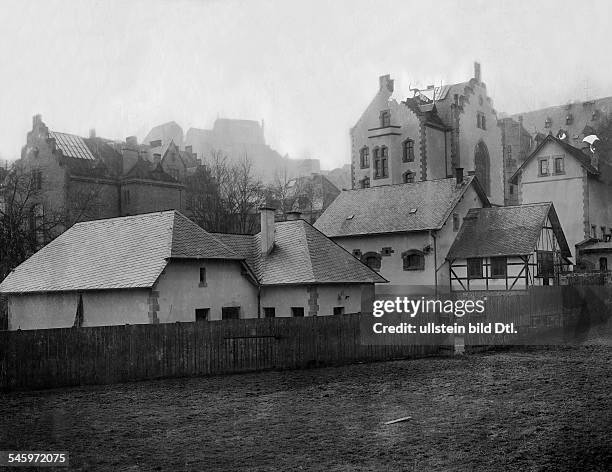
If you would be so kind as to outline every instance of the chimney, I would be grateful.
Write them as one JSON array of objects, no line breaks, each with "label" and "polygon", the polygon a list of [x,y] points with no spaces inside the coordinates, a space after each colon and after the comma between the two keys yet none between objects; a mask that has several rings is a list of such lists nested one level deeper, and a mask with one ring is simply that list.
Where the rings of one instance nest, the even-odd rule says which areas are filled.
[{"label": "chimney", "polygon": [[291,211],[286,213],[287,221],[293,221],[301,219],[301,212],[299,211]]},{"label": "chimney", "polygon": [[465,170],[461,167],[457,167],[455,168],[456,174],[456,181],[457,185],[461,185],[463,182],[463,170]]},{"label": "chimney", "polygon": [[379,79],[379,91],[383,91],[385,90],[391,92],[393,92],[394,88],[394,82],[390,77],[390,75],[386,74],[388,75],[380,76]]},{"label": "chimney", "polygon": [[162,145],[162,140],[153,140],[155,141],[150,141],[150,143],[149,143],[151,147],[161,147]]},{"label": "chimney", "polygon": [[130,136],[126,138],[126,144],[129,146],[137,146],[138,142],[137,141],[137,137],[135,136]]},{"label": "chimney", "polygon": [[33,116],[33,126],[34,128],[37,124],[42,123],[42,118],[41,114],[37,114]]},{"label": "chimney", "polygon": [[474,62],[474,77],[479,84],[481,81],[481,66],[479,62]]},{"label": "chimney", "polygon": [[269,254],[274,245],[275,235],[275,209],[271,207],[261,207],[260,212],[261,230],[260,234],[261,244],[261,254]]},{"label": "chimney", "polygon": [[185,152],[189,153],[191,155],[193,154],[193,150],[192,145],[187,145],[189,146],[185,146]]},{"label": "chimney", "polygon": [[89,131],[89,138],[96,138],[96,132],[95,128],[91,128]]}]

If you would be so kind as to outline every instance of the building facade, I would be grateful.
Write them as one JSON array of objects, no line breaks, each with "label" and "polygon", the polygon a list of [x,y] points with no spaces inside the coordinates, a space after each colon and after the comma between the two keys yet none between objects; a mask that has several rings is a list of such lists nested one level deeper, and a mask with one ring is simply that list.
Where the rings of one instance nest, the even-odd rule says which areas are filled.
[{"label": "building facade", "polygon": [[379,77],[379,91],[350,131],[351,145],[351,180],[353,189],[384,185],[439,179],[455,176],[455,168],[463,168],[465,172],[475,174],[492,203],[504,204],[504,179],[502,137],[491,98],[487,95],[486,84],[481,80],[480,65],[476,63],[473,78],[467,82],[416,91],[413,97],[400,102],[394,96],[394,82],[388,75]]}]

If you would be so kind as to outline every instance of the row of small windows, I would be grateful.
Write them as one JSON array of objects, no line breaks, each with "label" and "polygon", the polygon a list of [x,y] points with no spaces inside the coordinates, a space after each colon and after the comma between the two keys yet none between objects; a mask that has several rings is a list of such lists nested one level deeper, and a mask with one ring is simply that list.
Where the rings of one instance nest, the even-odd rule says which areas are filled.
[{"label": "row of small windows", "polygon": [[[565,172],[564,167],[564,156],[552,156],[553,170],[553,175],[559,174],[563,174]],[[549,162],[549,158],[547,157],[539,160],[539,176],[546,176],[550,175]]]},{"label": "row of small windows", "polygon": [[[411,139],[407,139],[402,144],[402,162],[413,162],[415,158],[414,151],[414,141]],[[377,160],[384,159],[388,159],[388,149],[385,145],[381,147],[374,147],[373,152],[374,166],[377,167]],[[370,167],[370,155],[368,146],[364,146],[360,151],[360,166],[362,169]]]},{"label": "row of small windows", "polygon": [[[410,171],[407,171],[402,174],[402,179],[403,183],[414,183],[415,181],[415,173]],[[370,188],[370,178],[367,176],[360,180],[360,188],[364,189],[366,188]]]},{"label": "row of small windows", "polygon": [[[574,121],[574,117],[572,113],[568,113],[565,118],[565,122],[567,125],[571,125]],[[591,121],[595,121],[599,120],[600,116],[600,111],[598,110],[594,110],[591,114]],[[553,124],[553,121],[551,117],[547,117],[544,124],[545,128],[551,128]]]},{"label": "row of small windows", "polygon": [[[401,254],[403,270],[405,271],[420,270],[424,270],[425,263],[424,252],[414,249],[412,250],[407,250]],[[382,259],[383,256],[390,256],[393,252],[391,248],[383,248],[383,252],[382,254],[375,252],[366,252],[363,255],[359,249],[353,250],[353,255],[359,259],[369,267],[374,270],[378,271],[381,269]]]},{"label": "row of small windows", "polygon": [[[536,277],[549,278],[554,277],[554,256],[553,252],[547,251],[537,251],[537,272]],[[493,278],[503,278],[507,277],[508,260],[504,255],[499,257],[491,257],[488,269],[488,277]],[[467,258],[467,275],[469,279],[480,279],[484,278],[484,268],[486,265],[483,258]]]}]

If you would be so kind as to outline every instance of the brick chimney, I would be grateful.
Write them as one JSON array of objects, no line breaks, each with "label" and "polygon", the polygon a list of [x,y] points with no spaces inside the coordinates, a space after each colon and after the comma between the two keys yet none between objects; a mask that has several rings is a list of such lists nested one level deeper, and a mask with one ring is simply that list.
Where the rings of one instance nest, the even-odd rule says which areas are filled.
[{"label": "brick chimney", "polygon": [[89,131],[89,138],[96,138],[96,132],[95,128],[91,128]]},{"label": "brick chimney", "polygon": [[393,92],[394,88],[394,80],[391,79],[389,74],[378,77],[379,78],[379,91],[384,91]]},{"label": "brick chimney", "polygon": [[456,183],[457,185],[461,185],[463,182],[463,170],[465,170],[461,167],[457,167],[455,168],[456,176]]},{"label": "brick chimney", "polygon": [[474,62],[474,76],[475,80],[479,83],[481,82],[481,66],[479,62]]},{"label": "brick chimney", "polygon": [[302,213],[299,211],[291,211],[286,213],[287,221],[293,221],[301,219],[301,217]]},{"label": "brick chimney", "polygon": [[274,245],[275,235],[275,209],[271,207],[261,207],[260,212],[261,230],[260,234],[261,244],[261,254],[269,254]]}]

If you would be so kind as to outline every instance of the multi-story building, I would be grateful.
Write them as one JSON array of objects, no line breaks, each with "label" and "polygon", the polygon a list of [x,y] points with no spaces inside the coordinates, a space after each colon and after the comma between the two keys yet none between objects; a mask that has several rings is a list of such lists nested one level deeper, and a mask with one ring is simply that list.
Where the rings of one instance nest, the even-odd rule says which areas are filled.
[{"label": "multi-story building", "polygon": [[480,65],[476,62],[473,78],[466,82],[416,91],[414,96],[403,101],[394,98],[394,81],[387,75],[380,77],[378,92],[350,132],[351,138],[351,171],[352,189],[453,177],[456,168],[462,168],[469,174],[475,174],[493,204],[504,204],[504,175],[501,131],[497,122],[497,115],[484,83],[481,79]]}]

